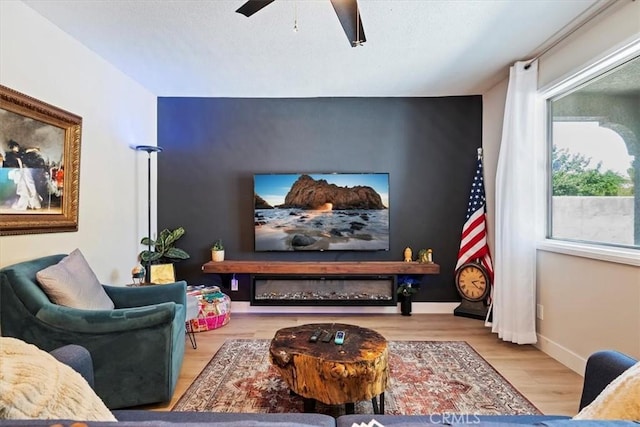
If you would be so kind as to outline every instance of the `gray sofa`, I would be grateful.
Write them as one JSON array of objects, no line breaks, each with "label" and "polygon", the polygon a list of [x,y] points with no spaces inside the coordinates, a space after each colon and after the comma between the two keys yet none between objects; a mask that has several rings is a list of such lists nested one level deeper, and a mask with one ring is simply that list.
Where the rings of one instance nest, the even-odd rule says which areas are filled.
[{"label": "gray sofa", "polygon": [[[414,426],[439,424],[452,425],[495,426],[515,426],[530,425],[555,427],[586,426],[638,426],[638,423],[621,421],[583,421],[573,420],[566,416],[544,415],[495,416],[453,415],[446,417],[434,414],[404,416],[400,415],[344,415],[335,419],[327,415],[299,413],[277,414],[223,413],[199,412],[169,412],[121,409],[112,411],[118,422],[85,422],[89,426],[233,426],[278,427],[301,426],[338,427],[351,427],[355,424],[368,423],[374,419],[384,426]],[[615,378],[637,361],[632,358],[615,351],[608,350],[594,353],[587,362],[580,408],[587,405]],[[56,358],[69,365],[82,374],[89,383],[93,384],[93,374],[90,353],[82,347],[70,345],[51,352]],[[49,420],[0,420],[0,426],[48,426],[54,423]],[[63,427],[72,426],[73,420],[55,420],[56,425]]]}]

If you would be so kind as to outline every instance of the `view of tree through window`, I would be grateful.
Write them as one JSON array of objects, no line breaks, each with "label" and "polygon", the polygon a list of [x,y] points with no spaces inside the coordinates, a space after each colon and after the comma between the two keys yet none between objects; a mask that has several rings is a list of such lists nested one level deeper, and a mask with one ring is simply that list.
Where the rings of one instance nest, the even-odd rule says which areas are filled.
[{"label": "view of tree through window", "polygon": [[636,57],[599,76],[548,101],[550,121],[550,192],[548,238],[579,241],[609,245],[640,247],[640,196],[636,190],[640,178],[640,57]]}]

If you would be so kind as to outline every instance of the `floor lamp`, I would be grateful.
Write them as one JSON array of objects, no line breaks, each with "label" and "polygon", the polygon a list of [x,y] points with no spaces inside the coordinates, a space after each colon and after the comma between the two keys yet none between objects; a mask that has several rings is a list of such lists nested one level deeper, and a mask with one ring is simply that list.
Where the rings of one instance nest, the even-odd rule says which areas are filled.
[{"label": "floor lamp", "polygon": [[[142,151],[146,152],[148,156],[147,160],[148,170],[147,172],[148,184],[147,201],[148,199],[148,232],[147,236],[149,239],[149,244],[148,249],[150,253],[151,249],[151,153],[158,153],[163,151],[162,147],[154,146],[142,145],[138,145],[133,148],[137,151]],[[150,274],[151,276],[150,269],[151,265],[150,260],[145,267],[146,268],[145,279],[146,283],[151,283]]]}]

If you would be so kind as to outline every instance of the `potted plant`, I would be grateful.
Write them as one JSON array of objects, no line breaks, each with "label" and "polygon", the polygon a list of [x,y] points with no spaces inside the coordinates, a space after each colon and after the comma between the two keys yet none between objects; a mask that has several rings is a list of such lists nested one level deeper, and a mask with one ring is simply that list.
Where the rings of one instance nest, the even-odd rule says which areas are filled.
[{"label": "potted plant", "polygon": [[405,316],[410,316],[412,308],[412,296],[417,293],[419,289],[417,285],[420,285],[420,281],[410,276],[402,276],[398,278],[399,284],[397,288],[397,294],[399,295],[401,304],[401,314]]},{"label": "potted plant", "polygon": [[147,281],[155,283],[170,283],[175,281],[174,263],[191,257],[186,251],[175,246],[176,241],[185,234],[185,230],[182,226],[173,230],[165,229],[160,232],[156,240],[145,237],[141,240],[141,244],[145,245],[149,248],[140,253],[139,257],[143,265],[147,265]]},{"label": "potted plant", "polygon": [[211,249],[212,261],[217,262],[225,261],[224,260],[224,255],[225,255],[223,243],[221,239],[217,239],[211,247]]}]

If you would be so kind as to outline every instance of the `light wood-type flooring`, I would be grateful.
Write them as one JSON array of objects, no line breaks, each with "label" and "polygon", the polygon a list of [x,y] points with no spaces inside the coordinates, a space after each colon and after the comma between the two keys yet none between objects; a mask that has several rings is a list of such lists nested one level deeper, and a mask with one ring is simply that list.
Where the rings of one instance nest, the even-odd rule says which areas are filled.
[{"label": "light wood-type flooring", "polygon": [[577,413],[582,387],[582,377],[531,345],[518,345],[501,341],[485,327],[483,321],[445,314],[414,314],[408,317],[397,314],[369,314],[347,315],[325,314],[320,315],[300,314],[258,314],[232,313],[230,322],[223,327],[211,331],[196,333],[197,349],[193,349],[187,337],[184,362],[173,399],[165,404],[148,406],[147,409],[170,410],[224,342],[228,339],[245,338],[271,339],[278,329],[307,323],[319,323],[332,322],[352,324],[376,330],[388,340],[451,340],[466,341],[501,374],[545,414],[560,414],[573,416]]}]

